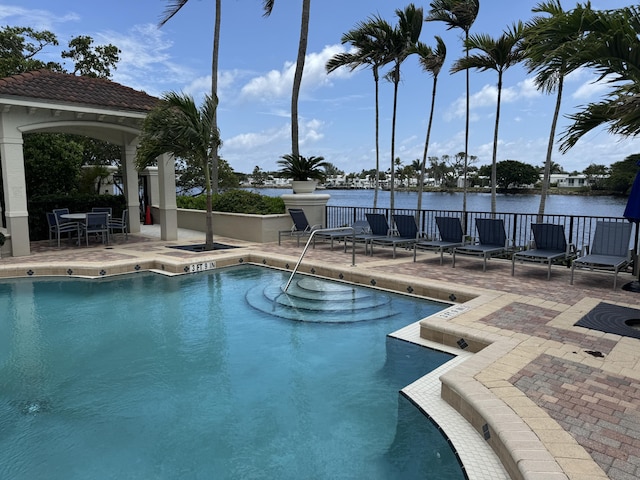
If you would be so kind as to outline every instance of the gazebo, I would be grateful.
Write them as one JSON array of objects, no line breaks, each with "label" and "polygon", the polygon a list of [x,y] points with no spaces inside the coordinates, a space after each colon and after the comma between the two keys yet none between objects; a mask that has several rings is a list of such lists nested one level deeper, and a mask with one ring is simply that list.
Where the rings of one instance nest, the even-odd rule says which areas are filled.
[{"label": "gazebo", "polygon": [[[10,252],[12,256],[30,255],[30,246],[23,146],[23,133],[50,132],[77,134],[103,140],[120,146],[122,154],[123,181],[127,207],[130,212],[139,212],[138,175],[134,161],[140,133],[145,116],[158,102],[158,98],[108,80],[55,72],[43,69],[0,79],[0,164],[3,182],[6,228],[0,225],[0,229],[7,237]],[[162,240],[177,240],[177,219],[174,158],[164,154],[158,160],[159,202],[159,219]],[[139,215],[130,215],[130,232],[140,232]]]}]

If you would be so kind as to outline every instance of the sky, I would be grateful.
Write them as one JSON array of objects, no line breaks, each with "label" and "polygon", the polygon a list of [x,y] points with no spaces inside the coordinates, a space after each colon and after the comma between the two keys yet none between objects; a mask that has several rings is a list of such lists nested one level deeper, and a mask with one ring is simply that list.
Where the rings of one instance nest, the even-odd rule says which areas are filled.
[{"label": "sky", "polygon": [[[158,97],[169,91],[191,94],[199,102],[210,89],[214,9],[214,0],[191,0],[164,27],[157,27],[169,2],[161,0],[91,2],[84,0],[1,0],[0,24],[53,31],[57,36],[61,46],[48,48],[39,59],[61,61],[60,52],[73,36],[90,35],[96,44],[114,44],[121,50],[120,61],[111,80]],[[249,173],[257,166],[266,171],[278,170],[277,159],[291,151],[290,128],[291,87],[299,38],[301,1],[276,1],[271,17],[263,17],[262,0],[222,0],[219,72],[219,106],[218,121],[223,144],[220,153],[236,172]],[[379,15],[393,25],[397,22],[395,11],[409,4],[394,0],[312,0],[307,54],[299,104],[300,153],[305,156],[321,156],[347,173],[375,168],[375,118],[374,83],[371,70],[340,70],[327,75],[324,65],[334,55],[348,49],[340,43],[342,35],[370,17]],[[538,166],[544,164],[556,96],[539,92],[524,66],[514,66],[504,73],[497,160],[516,160]],[[464,150],[465,108],[465,74],[448,72],[453,62],[464,55],[460,29],[448,30],[443,22],[424,22],[420,41],[435,47],[434,34],[442,37],[447,46],[447,60],[439,77],[429,156],[453,155]],[[395,154],[405,165],[422,158],[432,94],[432,77],[421,69],[416,57],[409,57],[402,65],[397,111]],[[491,164],[497,93],[497,72],[470,72],[470,121],[469,154],[477,157],[476,166]],[[553,160],[567,171],[583,171],[589,164],[610,165],[640,150],[640,140],[615,136],[602,129],[587,134],[565,155],[554,149]],[[481,0],[479,15],[470,32],[497,37],[517,20],[528,21],[538,1]],[[607,94],[607,86],[598,82],[591,72],[583,69],[566,78],[561,115],[569,114]],[[380,81],[380,162],[382,171],[390,167],[393,84]],[[594,9],[617,8],[637,3],[620,0],[591,0]],[[564,116],[559,123],[559,134],[570,123]],[[415,2],[417,6],[428,12],[430,2]],[[570,10],[576,2],[562,0],[563,7]]]}]

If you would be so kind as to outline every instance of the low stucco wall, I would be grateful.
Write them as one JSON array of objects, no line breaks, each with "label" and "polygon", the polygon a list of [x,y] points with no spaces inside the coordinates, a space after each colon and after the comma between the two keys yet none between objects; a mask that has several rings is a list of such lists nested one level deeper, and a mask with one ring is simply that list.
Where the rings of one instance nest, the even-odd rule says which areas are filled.
[{"label": "low stucco wall", "polygon": [[[291,229],[292,221],[289,214],[262,215],[241,214],[220,212],[213,212],[213,224],[214,234],[231,238],[260,243],[274,242],[278,240],[278,231]],[[177,209],[178,228],[184,228],[204,232],[206,228],[206,212],[201,210],[183,209]]]}]

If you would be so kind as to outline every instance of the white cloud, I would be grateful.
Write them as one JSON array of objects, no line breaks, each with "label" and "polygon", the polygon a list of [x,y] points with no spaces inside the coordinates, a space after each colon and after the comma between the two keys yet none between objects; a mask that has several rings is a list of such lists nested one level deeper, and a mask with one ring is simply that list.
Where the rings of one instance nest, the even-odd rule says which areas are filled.
[{"label": "white cloud", "polygon": [[599,97],[611,90],[612,85],[610,81],[612,77],[606,77],[600,80],[585,82],[572,94],[572,98],[580,100],[588,100],[596,98],[594,97]]},{"label": "white cloud", "polygon": [[55,25],[62,23],[80,21],[80,16],[72,12],[67,13],[63,15],[56,15],[50,11],[39,9],[29,9],[8,5],[0,5],[0,22],[5,25],[22,26],[27,26],[37,30],[48,30],[53,31]]},{"label": "white cloud", "polygon": [[[290,97],[296,63],[287,61],[281,70],[272,70],[258,77],[252,79],[242,87],[240,94],[242,99],[268,101]],[[345,51],[341,45],[328,45],[320,53],[311,53],[306,56],[301,89],[302,94],[309,92],[322,86],[330,84],[330,79],[337,76],[342,77],[349,74],[345,72],[335,73],[328,77],[325,67],[327,62],[333,55]]]}]

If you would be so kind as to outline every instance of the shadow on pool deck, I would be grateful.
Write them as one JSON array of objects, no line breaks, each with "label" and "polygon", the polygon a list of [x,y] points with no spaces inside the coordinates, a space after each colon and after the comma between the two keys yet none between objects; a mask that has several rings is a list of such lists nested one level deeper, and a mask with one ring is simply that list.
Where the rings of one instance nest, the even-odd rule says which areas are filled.
[{"label": "shadow on pool deck", "polygon": [[[349,274],[356,271],[375,278],[394,279],[402,292],[418,283],[472,290],[479,297],[467,303],[472,308],[452,318],[438,321],[444,330],[468,332],[469,337],[485,338],[510,347],[501,349],[486,349],[478,355],[470,381],[479,385],[511,413],[516,415],[533,435],[524,435],[517,441],[509,440],[508,429],[503,430],[499,414],[488,414],[482,418],[495,437],[508,439],[504,452],[497,452],[513,478],[627,479],[640,477],[640,371],[640,340],[574,326],[577,321],[601,302],[632,308],[640,307],[640,294],[612,288],[613,275],[584,271],[576,272],[575,285],[569,285],[570,270],[562,266],[553,267],[551,281],[546,281],[546,268],[530,264],[517,265],[515,276],[511,276],[511,263],[505,260],[491,259],[484,274],[481,260],[461,257],[453,270],[450,256],[440,266],[439,256],[431,253],[420,254],[414,264],[412,252],[399,249],[395,260],[391,258],[391,251],[379,247],[373,257],[364,256],[361,245],[357,249],[356,266],[352,268],[350,251],[345,254],[339,245],[330,251],[329,244],[320,244],[309,250],[302,265],[307,269],[330,266]],[[111,245],[49,247],[47,242],[32,243],[32,256],[0,259],[0,277],[6,268],[19,269],[35,262],[79,263],[133,261],[149,258],[168,258],[166,246],[202,242],[205,234],[190,232],[176,242],[165,242],[147,232],[130,236],[128,240],[115,236]],[[266,259],[279,258],[294,266],[302,250],[294,240],[258,245],[217,236],[215,241],[248,248],[214,252],[218,257],[248,255]],[[185,261],[197,261],[204,253],[176,252]],[[635,279],[629,272],[619,275],[619,286]],[[475,401],[461,391],[462,400]],[[601,358],[587,352],[602,352]],[[536,448],[538,444],[544,445],[544,453]],[[546,461],[545,453],[556,463]]]}]

